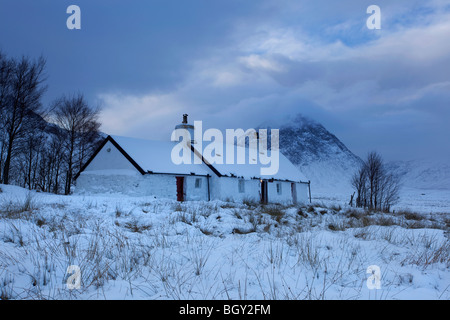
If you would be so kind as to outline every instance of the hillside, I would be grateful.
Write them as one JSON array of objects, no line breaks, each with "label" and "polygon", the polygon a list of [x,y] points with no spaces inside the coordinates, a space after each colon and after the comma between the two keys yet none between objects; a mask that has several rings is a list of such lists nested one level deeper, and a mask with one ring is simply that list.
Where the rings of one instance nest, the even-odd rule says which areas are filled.
[{"label": "hillside", "polygon": [[450,190],[450,164],[446,162],[422,159],[420,160],[398,161],[389,162],[387,166],[401,177],[403,186],[412,188],[423,189]]}]

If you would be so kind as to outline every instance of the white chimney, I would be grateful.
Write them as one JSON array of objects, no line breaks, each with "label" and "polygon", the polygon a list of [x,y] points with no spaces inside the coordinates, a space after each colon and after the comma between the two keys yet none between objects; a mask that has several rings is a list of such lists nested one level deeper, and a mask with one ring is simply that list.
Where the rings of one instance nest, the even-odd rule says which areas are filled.
[{"label": "white chimney", "polygon": [[183,120],[181,124],[176,125],[175,129],[185,129],[189,132],[191,139],[191,144],[195,144],[196,143],[194,139],[194,127],[193,125],[188,123],[188,116],[187,114],[183,114]]}]

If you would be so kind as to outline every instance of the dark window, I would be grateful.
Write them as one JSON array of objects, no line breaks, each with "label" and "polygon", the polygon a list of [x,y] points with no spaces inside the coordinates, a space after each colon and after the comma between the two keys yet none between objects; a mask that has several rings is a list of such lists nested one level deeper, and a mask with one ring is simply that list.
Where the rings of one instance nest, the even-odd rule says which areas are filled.
[{"label": "dark window", "polygon": [[277,185],[277,194],[280,195],[282,194],[282,187],[281,183],[277,183],[276,187]]}]

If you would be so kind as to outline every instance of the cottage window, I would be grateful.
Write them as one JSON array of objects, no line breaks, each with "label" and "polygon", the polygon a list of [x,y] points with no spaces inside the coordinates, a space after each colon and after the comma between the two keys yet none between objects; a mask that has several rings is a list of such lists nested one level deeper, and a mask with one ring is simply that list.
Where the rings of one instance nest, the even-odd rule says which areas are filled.
[{"label": "cottage window", "polygon": [[201,188],[201,184],[202,182],[201,178],[196,178],[195,183],[195,188]]},{"label": "cottage window", "polygon": [[276,185],[277,189],[277,194],[280,195],[282,194],[282,187],[281,183],[277,183]]},{"label": "cottage window", "polygon": [[238,185],[239,194],[240,193],[245,193],[245,180],[239,180]]}]

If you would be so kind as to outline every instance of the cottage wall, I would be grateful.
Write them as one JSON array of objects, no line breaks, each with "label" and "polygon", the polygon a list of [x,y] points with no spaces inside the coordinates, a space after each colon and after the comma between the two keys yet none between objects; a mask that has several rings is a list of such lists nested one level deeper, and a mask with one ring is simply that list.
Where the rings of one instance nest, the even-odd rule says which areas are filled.
[{"label": "cottage wall", "polygon": [[268,192],[268,202],[281,203],[292,203],[293,201],[292,193],[291,188],[291,184],[290,182],[278,181],[274,181],[272,182],[268,182],[267,186]]},{"label": "cottage wall", "polygon": [[[132,171],[120,170],[115,170],[112,172],[105,170],[100,170],[96,171],[87,171],[82,173],[77,180],[75,192],[79,194],[101,193],[106,194],[121,194],[133,196],[152,196],[156,198],[164,198],[177,200],[177,188],[175,175],[161,174],[153,174],[141,175],[140,173],[132,174]],[[207,177],[199,176],[185,176],[184,182],[185,200],[208,200],[208,184]],[[197,178],[199,181],[196,185]]]},{"label": "cottage wall", "polygon": [[129,160],[125,158],[121,152],[109,141],[108,141],[87,167],[84,172],[94,171],[115,170],[130,170],[139,173],[137,169],[131,164]]},{"label": "cottage wall", "polygon": [[216,177],[212,176],[211,179],[211,199],[223,200],[240,201],[246,200],[259,201],[260,199],[260,184],[259,180],[255,179],[247,180],[242,180],[243,188],[238,186],[241,179],[229,177]]},{"label": "cottage wall", "polygon": [[[204,201],[208,201],[208,178],[203,176],[185,176],[185,182],[184,180],[186,195],[185,200],[199,201],[204,200]],[[198,180],[201,182],[198,184],[196,184],[196,180]]]},{"label": "cottage wall", "polygon": [[309,188],[308,184],[302,183],[298,183],[296,184],[297,196],[297,202],[300,203],[308,203],[309,201]]},{"label": "cottage wall", "polygon": [[78,178],[76,182],[75,193],[78,194],[124,194],[134,196],[142,196],[143,194],[140,185],[142,178],[140,173],[129,170],[115,170],[113,172],[105,170],[103,171],[95,171],[83,172]]}]

